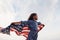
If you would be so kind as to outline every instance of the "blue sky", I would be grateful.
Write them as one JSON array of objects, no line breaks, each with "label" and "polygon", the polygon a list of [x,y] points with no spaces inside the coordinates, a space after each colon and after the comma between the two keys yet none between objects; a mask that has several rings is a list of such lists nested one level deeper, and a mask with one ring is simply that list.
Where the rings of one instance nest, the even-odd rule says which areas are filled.
[{"label": "blue sky", "polygon": [[[41,23],[45,24],[45,26],[38,34],[38,40],[60,40],[60,26],[59,28],[60,24],[60,0],[0,0],[0,23],[1,27],[7,27],[10,23],[15,21],[19,21],[23,20],[23,21],[28,19],[29,15],[34,12],[36,12],[38,14],[39,20],[37,21],[41,21]],[[22,38],[25,38],[21,36],[17,36],[14,32],[14,34],[13,36],[11,32],[11,36],[9,36],[1,34],[0,35],[1,36],[0,39],[5,40],[20,40],[18,39],[25,40]],[[2,35],[3,35],[3,36],[2,37]],[[4,38],[3,39],[3,37],[4,37]],[[7,38],[8,37],[10,38]]]}]

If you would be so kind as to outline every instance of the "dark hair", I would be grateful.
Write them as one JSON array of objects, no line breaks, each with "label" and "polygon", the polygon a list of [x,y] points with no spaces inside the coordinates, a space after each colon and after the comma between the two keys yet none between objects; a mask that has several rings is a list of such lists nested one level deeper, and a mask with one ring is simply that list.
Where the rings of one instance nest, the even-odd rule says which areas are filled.
[{"label": "dark hair", "polygon": [[34,16],[38,15],[36,13],[32,13],[28,19],[29,20],[34,20],[33,17]]}]

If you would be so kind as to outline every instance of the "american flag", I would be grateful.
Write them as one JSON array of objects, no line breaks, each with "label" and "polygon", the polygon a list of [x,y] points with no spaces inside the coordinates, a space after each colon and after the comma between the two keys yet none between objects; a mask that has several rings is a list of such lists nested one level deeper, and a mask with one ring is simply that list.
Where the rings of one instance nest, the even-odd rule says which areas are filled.
[{"label": "american flag", "polygon": [[[30,31],[31,30],[27,27],[23,27],[23,30],[20,32],[19,33],[16,29],[12,28],[10,30],[11,32],[15,32],[19,37],[21,35],[27,38]],[[44,24],[40,24],[39,26],[38,24],[38,33],[44,26]]]},{"label": "american flag", "polygon": [[[27,27],[29,26],[23,27],[23,30],[20,32],[13,28],[10,28],[10,32],[14,32],[19,36],[21,35],[27,38],[26,39],[28,38],[28,33],[29,35],[30,29]],[[44,26],[44,24],[42,24],[38,25],[37,29],[38,27],[38,33]],[[0,27],[0,30],[4,28]]]}]

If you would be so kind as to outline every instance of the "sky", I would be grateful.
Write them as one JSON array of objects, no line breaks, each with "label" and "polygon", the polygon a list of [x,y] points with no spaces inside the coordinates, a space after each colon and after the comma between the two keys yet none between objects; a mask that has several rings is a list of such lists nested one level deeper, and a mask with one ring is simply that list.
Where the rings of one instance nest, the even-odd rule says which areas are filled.
[{"label": "sky", "polygon": [[[39,17],[38,21],[39,21],[44,24],[45,24],[45,26],[38,34],[38,40],[60,40],[60,0],[0,0],[0,27],[4,27],[4,28],[11,24],[13,22],[17,22],[22,20],[23,21],[27,20],[30,14],[33,13],[33,12],[38,14],[38,19]],[[13,32],[12,31],[10,36],[5,34],[1,34],[0,32],[0,39],[3,40],[24,40],[26,39],[22,36],[18,36]]]}]

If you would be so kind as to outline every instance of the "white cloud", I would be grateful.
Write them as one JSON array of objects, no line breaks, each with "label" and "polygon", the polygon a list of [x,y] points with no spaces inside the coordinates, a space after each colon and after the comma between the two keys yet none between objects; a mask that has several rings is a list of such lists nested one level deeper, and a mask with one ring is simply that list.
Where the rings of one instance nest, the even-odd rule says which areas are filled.
[{"label": "white cloud", "polygon": [[[12,5],[11,4],[11,0],[7,1],[9,0],[0,0],[0,25],[6,27],[7,26],[14,20],[15,14],[13,7],[11,7]],[[13,9],[13,10],[12,11],[12,9]]]},{"label": "white cloud", "polygon": [[[56,28],[55,28],[57,26],[53,25],[53,22],[56,22],[52,20],[55,20],[55,18],[54,17],[56,16],[54,14],[55,13],[55,10],[58,2],[58,0],[0,0],[0,24],[1,26],[8,26],[12,21],[20,21],[20,20],[26,20],[32,12],[35,12],[38,13],[38,16],[39,16],[39,21],[40,21],[46,25],[45,28],[41,32],[39,32],[39,37],[38,37],[38,40],[53,40],[53,39],[55,40],[55,39],[58,39],[59,40],[59,38],[60,37],[58,33],[60,33],[58,30],[55,30]],[[8,36],[7,35],[5,35],[7,40],[9,40],[10,38],[12,38],[11,40],[15,40],[18,37],[18,39],[17,40],[19,40],[21,37],[18,37],[19,36],[13,35],[13,36],[9,36],[9,39],[7,39]],[[58,21],[59,19],[56,18],[56,21]],[[1,39],[4,40],[2,36]],[[56,14],[56,15],[58,15]],[[54,27],[55,26],[55,27]],[[58,29],[58,28],[57,28]],[[15,36],[15,37],[14,36]],[[22,39],[21,40],[22,40]]]}]

